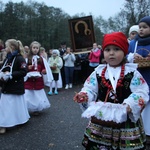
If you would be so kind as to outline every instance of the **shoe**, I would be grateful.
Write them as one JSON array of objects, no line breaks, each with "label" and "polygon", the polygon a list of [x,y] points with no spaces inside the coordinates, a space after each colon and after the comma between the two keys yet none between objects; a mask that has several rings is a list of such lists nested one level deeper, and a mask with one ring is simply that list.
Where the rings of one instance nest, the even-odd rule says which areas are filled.
[{"label": "shoe", "polygon": [[0,134],[4,134],[6,132],[6,128],[2,127],[0,127]]},{"label": "shoe", "polygon": [[56,91],[53,93],[56,95],[58,95],[58,92]]},{"label": "shoe", "polygon": [[72,88],[72,84],[69,84],[69,88]]},{"label": "shoe", "polygon": [[67,83],[65,89],[68,89],[69,88],[68,85]]},{"label": "shoe", "polygon": [[53,93],[51,92],[47,92],[49,93],[47,94],[51,96]]},{"label": "shoe", "polygon": [[34,111],[36,112],[33,112],[34,117],[35,116],[39,116],[40,112],[38,111]]}]

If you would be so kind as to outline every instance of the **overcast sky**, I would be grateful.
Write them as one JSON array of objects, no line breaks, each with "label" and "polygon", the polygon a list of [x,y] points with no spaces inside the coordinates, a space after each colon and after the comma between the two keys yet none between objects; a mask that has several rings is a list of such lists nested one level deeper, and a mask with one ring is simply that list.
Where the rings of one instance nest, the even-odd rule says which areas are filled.
[{"label": "overcast sky", "polygon": [[[124,0],[33,0],[38,2],[40,2],[38,3],[44,2],[46,5],[55,7],[60,8],[65,12],[71,16],[75,15],[76,14],[85,13],[85,15],[87,15],[91,14],[96,17],[101,15],[104,19],[106,19],[110,17],[115,15],[116,14],[120,11],[120,8],[123,8]],[[17,2],[21,2],[21,0],[3,0],[4,3],[7,3],[8,1]],[[22,1],[26,2],[29,0],[23,0]]]}]

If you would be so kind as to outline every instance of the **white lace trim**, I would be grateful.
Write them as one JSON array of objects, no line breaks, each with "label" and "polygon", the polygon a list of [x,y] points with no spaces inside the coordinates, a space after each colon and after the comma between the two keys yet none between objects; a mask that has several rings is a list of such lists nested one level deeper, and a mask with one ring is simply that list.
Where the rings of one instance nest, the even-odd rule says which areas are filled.
[{"label": "white lace trim", "polygon": [[107,102],[108,103],[100,102],[91,102],[89,107],[82,113],[82,117],[86,118],[90,118],[90,117],[94,116],[98,119],[100,119],[104,121],[112,121],[117,123],[121,123],[126,121],[127,119],[127,114],[126,107],[128,106],[120,104],[115,104]]}]

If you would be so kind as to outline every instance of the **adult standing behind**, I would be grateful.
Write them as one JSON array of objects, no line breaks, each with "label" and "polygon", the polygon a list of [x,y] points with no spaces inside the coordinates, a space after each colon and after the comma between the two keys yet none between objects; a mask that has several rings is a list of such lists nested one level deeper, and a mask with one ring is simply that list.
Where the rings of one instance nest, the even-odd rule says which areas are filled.
[{"label": "adult standing behind", "polygon": [[66,42],[61,42],[60,49],[59,47],[60,57],[61,57],[63,61],[63,65],[61,69],[61,74],[63,85],[64,87],[65,85],[65,77],[64,64],[63,56],[66,51]]},{"label": "adult standing behind", "polygon": [[[150,57],[150,16],[147,16],[143,18],[139,21],[139,32],[135,39],[130,42],[129,49],[128,61],[131,62],[133,62],[134,59],[143,59],[145,57]],[[145,132],[147,136],[149,143],[150,145],[150,117],[149,119],[148,114],[150,114],[150,101],[149,101],[146,106],[142,113],[142,115],[144,126]],[[149,79],[150,73],[150,68],[138,68],[139,71],[142,75],[148,84],[149,86],[149,91],[150,89],[150,77]],[[149,95],[150,97],[150,94]]]},{"label": "adult standing behind", "polygon": [[90,53],[89,56],[89,73],[90,75],[99,64],[100,60],[101,51],[98,47],[97,43],[93,43],[93,48]]},{"label": "adult standing behind", "polygon": [[64,64],[65,77],[66,85],[65,89],[72,88],[73,78],[74,68],[74,64],[76,59],[74,54],[71,52],[71,48],[69,47],[67,47],[66,52],[63,56]]},{"label": "adult standing behind", "polygon": [[28,57],[29,51],[30,51],[29,46],[25,45],[27,46],[24,46],[24,58],[26,59]]}]

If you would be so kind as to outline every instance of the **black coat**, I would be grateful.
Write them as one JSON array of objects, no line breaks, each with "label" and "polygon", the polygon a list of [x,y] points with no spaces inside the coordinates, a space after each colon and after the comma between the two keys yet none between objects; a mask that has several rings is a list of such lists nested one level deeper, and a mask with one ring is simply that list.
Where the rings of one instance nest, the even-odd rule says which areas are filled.
[{"label": "black coat", "polygon": [[[16,94],[20,95],[25,93],[24,86],[24,78],[27,72],[27,66],[24,58],[19,54],[16,56],[14,57],[16,57],[14,63],[12,70],[12,79],[9,79],[6,83],[5,81],[1,81],[1,85],[2,89],[1,92],[5,94]],[[12,60],[9,61],[8,62],[10,65],[13,60],[12,58]],[[4,64],[6,60],[7,61],[7,58],[5,61],[4,59]]]}]

